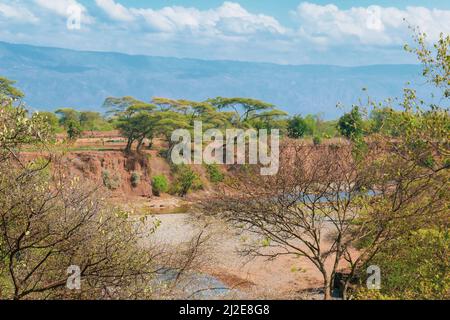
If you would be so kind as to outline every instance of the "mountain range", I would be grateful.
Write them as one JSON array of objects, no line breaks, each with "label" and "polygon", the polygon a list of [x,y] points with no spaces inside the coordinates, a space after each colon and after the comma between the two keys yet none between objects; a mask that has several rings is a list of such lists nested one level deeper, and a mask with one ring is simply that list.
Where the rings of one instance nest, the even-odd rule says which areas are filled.
[{"label": "mountain range", "polygon": [[[134,55],[106,52],[89,52],[0,42],[0,75],[17,81],[17,86],[26,93],[25,101],[31,110],[54,110],[60,107],[71,107],[81,110],[91,110],[104,111],[101,107],[104,99],[110,96],[130,96],[147,101],[156,96],[163,97],[202,100],[216,96],[231,97],[249,97],[267,101],[292,114],[322,113],[325,119],[334,118],[344,111],[335,107],[338,102],[348,107],[369,95],[379,100],[402,95],[402,90],[407,82],[418,85],[419,92],[429,90],[423,83],[420,65],[378,65],[350,67],[323,65],[280,65],[276,64],[232,61],[215,61]],[[368,92],[363,92],[362,88],[367,88]]]}]

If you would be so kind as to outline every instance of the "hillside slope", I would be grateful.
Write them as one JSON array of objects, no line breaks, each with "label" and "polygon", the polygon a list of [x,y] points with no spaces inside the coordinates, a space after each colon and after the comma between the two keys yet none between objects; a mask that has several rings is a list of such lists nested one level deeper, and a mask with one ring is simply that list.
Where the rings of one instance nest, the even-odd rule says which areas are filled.
[{"label": "hillside slope", "polygon": [[[162,96],[200,100],[216,96],[241,96],[259,98],[273,103],[292,114],[301,113],[324,113],[327,118],[332,118],[343,112],[335,108],[337,101],[348,105],[354,103],[364,96],[362,88],[368,88],[370,95],[378,99],[401,95],[401,91],[407,81],[417,82],[420,78],[420,67],[415,65],[382,65],[359,67],[342,67],[318,65],[290,66],[262,63],[223,61],[211,61],[143,56],[134,56],[116,53],[94,52],[81,52],[63,49],[11,44],[0,41],[0,75],[5,76],[18,81],[18,85],[27,95],[26,101],[33,109],[50,110],[63,106],[99,110],[104,99],[109,96],[118,96],[131,95],[148,101],[152,96]],[[427,90],[422,86],[419,90]]]}]

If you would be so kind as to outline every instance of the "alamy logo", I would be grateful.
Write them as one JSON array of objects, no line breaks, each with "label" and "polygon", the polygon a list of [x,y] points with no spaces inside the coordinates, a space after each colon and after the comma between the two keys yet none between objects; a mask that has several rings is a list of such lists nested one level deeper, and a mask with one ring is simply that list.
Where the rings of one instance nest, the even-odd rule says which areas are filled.
[{"label": "alamy logo", "polygon": [[80,6],[76,5],[72,5],[68,7],[67,12],[68,17],[67,22],[67,28],[70,30],[80,30],[81,28],[81,23],[82,9]]},{"label": "alamy logo", "polygon": [[370,290],[380,290],[381,288],[381,270],[379,266],[374,265],[367,267],[367,274],[369,275],[366,282],[367,288]]},{"label": "alamy logo", "polygon": [[66,287],[70,290],[80,290],[81,288],[81,271],[80,267],[75,265],[72,265],[67,268],[67,273],[69,276],[67,279],[66,283]]},{"label": "alamy logo", "polygon": [[[278,173],[279,165],[279,129],[272,129],[269,136],[267,129],[256,130],[251,128],[245,131],[242,129],[227,129],[225,135],[219,129],[209,129],[203,133],[202,122],[196,121],[194,124],[194,139],[192,140],[191,131],[184,129],[179,129],[174,131],[171,137],[172,142],[178,143],[173,148],[171,154],[171,159],[174,164],[200,164],[204,163],[209,164],[260,164],[262,167],[260,171],[261,175],[274,175]],[[207,144],[204,149],[205,142]]]}]

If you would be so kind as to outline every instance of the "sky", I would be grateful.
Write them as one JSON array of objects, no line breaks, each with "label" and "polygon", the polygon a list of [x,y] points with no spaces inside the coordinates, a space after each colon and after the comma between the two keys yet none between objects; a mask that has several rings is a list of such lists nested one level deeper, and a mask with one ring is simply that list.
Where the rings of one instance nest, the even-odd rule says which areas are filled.
[{"label": "sky", "polygon": [[430,0],[426,1],[410,0],[311,0],[307,1],[297,0],[138,0],[0,0],[0,41],[67,48],[76,50],[109,51],[137,54],[216,60],[233,60],[267,62],[285,64],[330,64],[347,66],[377,64],[415,63],[414,57],[404,52],[403,45],[411,42],[411,32],[407,25],[416,26],[428,34],[429,42],[435,41],[441,32],[450,34],[450,0]]}]

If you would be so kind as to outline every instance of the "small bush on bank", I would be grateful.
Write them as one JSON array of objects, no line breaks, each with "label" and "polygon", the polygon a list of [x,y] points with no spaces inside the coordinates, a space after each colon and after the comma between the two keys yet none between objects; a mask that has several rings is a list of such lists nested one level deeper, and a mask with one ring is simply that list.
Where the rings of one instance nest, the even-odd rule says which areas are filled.
[{"label": "small bush on bank", "polygon": [[121,183],[121,178],[119,174],[118,173],[112,174],[111,174],[109,170],[103,170],[102,173],[102,177],[104,186],[111,190],[116,190],[120,187]]},{"label": "small bush on bank", "polygon": [[172,167],[175,176],[175,180],[173,184],[172,183],[171,193],[176,195],[183,196],[187,195],[190,191],[194,191],[203,189],[203,184],[198,174],[193,171],[189,166],[185,165],[177,165]]},{"label": "small bush on bank", "polygon": [[206,169],[208,173],[209,179],[212,183],[218,183],[223,181],[224,179],[224,175],[220,170],[218,165],[216,164],[205,164]]},{"label": "small bush on bank", "polygon": [[158,175],[152,178],[152,190],[154,195],[159,196],[160,196],[161,193],[163,193],[167,192],[169,188],[169,184],[167,178],[163,175]]},{"label": "small bush on bank", "polygon": [[137,187],[140,183],[141,179],[141,175],[137,172],[132,172],[131,177],[131,184],[133,187]]},{"label": "small bush on bank", "polygon": [[314,136],[313,139],[313,143],[315,146],[323,144],[322,143],[322,138],[319,136]]}]

